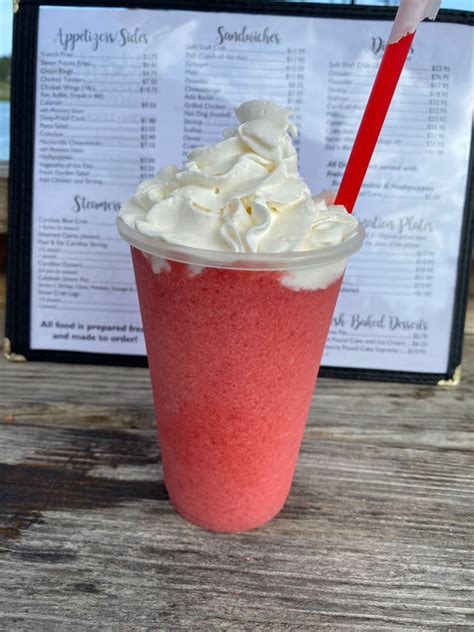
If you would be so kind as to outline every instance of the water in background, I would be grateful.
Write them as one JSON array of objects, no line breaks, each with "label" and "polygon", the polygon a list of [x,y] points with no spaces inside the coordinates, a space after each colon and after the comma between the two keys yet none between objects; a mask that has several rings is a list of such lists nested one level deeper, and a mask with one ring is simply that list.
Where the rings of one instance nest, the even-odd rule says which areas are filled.
[{"label": "water in background", "polygon": [[10,103],[7,101],[0,101],[0,161],[9,159],[9,139],[10,117]]}]

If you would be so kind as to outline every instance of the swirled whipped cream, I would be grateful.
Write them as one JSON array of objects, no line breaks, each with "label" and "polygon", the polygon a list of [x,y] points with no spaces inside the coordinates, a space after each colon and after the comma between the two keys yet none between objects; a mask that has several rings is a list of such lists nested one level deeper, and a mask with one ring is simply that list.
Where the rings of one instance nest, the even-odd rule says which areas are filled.
[{"label": "swirled whipped cream", "polygon": [[196,148],[188,154],[188,161],[183,169],[166,165],[155,177],[140,183],[134,196],[123,204],[119,215],[128,226],[147,236],[163,240],[169,243],[211,250],[253,253],[280,253],[313,250],[339,244],[353,236],[357,227],[357,220],[341,206],[332,205],[333,195],[327,192],[314,197],[297,171],[297,154],[291,138],[297,135],[296,127],[288,120],[292,112],[269,101],[256,100],[243,103],[236,111],[240,124],[237,128],[225,130],[223,140],[214,145]]}]

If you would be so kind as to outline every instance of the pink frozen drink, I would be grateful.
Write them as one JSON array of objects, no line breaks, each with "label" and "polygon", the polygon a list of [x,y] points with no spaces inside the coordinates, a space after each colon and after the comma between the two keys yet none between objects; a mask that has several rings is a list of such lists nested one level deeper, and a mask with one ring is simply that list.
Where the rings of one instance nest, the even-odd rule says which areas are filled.
[{"label": "pink frozen drink", "polygon": [[265,101],[252,101],[238,107],[239,128],[227,131],[221,144],[193,150],[183,171],[167,166],[152,180],[140,184],[134,197],[123,205],[118,223],[120,233],[131,245],[151,377],[165,481],[173,505],[187,520],[212,530],[230,532],[254,528],[273,518],[282,508],[290,488],[314,386],[347,258],[361,247],[364,231],[344,208],[332,206],[329,194],[313,198],[297,171],[296,153],[289,135],[295,133],[287,110]]}]

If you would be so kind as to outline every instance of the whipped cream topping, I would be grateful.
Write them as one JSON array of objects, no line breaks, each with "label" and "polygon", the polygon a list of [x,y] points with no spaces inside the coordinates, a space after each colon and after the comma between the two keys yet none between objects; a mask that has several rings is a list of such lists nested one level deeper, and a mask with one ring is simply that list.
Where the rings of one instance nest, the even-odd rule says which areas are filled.
[{"label": "whipped cream topping", "polygon": [[244,103],[236,111],[240,126],[224,131],[224,140],[214,145],[200,147],[188,153],[188,161],[183,169],[179,170],[174,166],[166,166],[152,179],[146,180],[139,185],[134,196],[122,205],[120,216],[129,227],[145,235],[171,243],[209,250],[255,253],[280,253],[313,250],[339,244],[355,235],[358,221],[341,206],[332,205],[334,195],[327,191],[314,198],[297,170],[297,154],[291,138],[297,135],[296,127],[289,120],[291,112],[268,101],[257,100]]}]

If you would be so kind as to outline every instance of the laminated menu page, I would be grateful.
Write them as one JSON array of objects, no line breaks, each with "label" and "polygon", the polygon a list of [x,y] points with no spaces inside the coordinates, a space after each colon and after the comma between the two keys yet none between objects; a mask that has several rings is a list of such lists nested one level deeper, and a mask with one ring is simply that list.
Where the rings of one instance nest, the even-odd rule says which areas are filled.
[{"label": "laminated menu page", "polygon": [[[167,163],[182,164],[191,148],[218,141],[224,128],[236,126],[234,110],[243,100],[268,99],[291,109],[300,134],[296,141],[302,175],[315,193],[325,189],[337,190],[391,28],[388,20],[211,12],[173,10],[42,6],[39,11],[36,58],[29,345],[32,350],[61,351],[141,357],[145,351],[129,249],[117,234],[115,220],[122,201],[132,196],[138,182],[149,177]],[[420,25],[354,211],[368,233],[363,249],[349,263],[322,363],[327,367],[446,374],[450,360],[469,172],[473,91],[472,68],[473,33],[470,25],[440,22]]]}]

